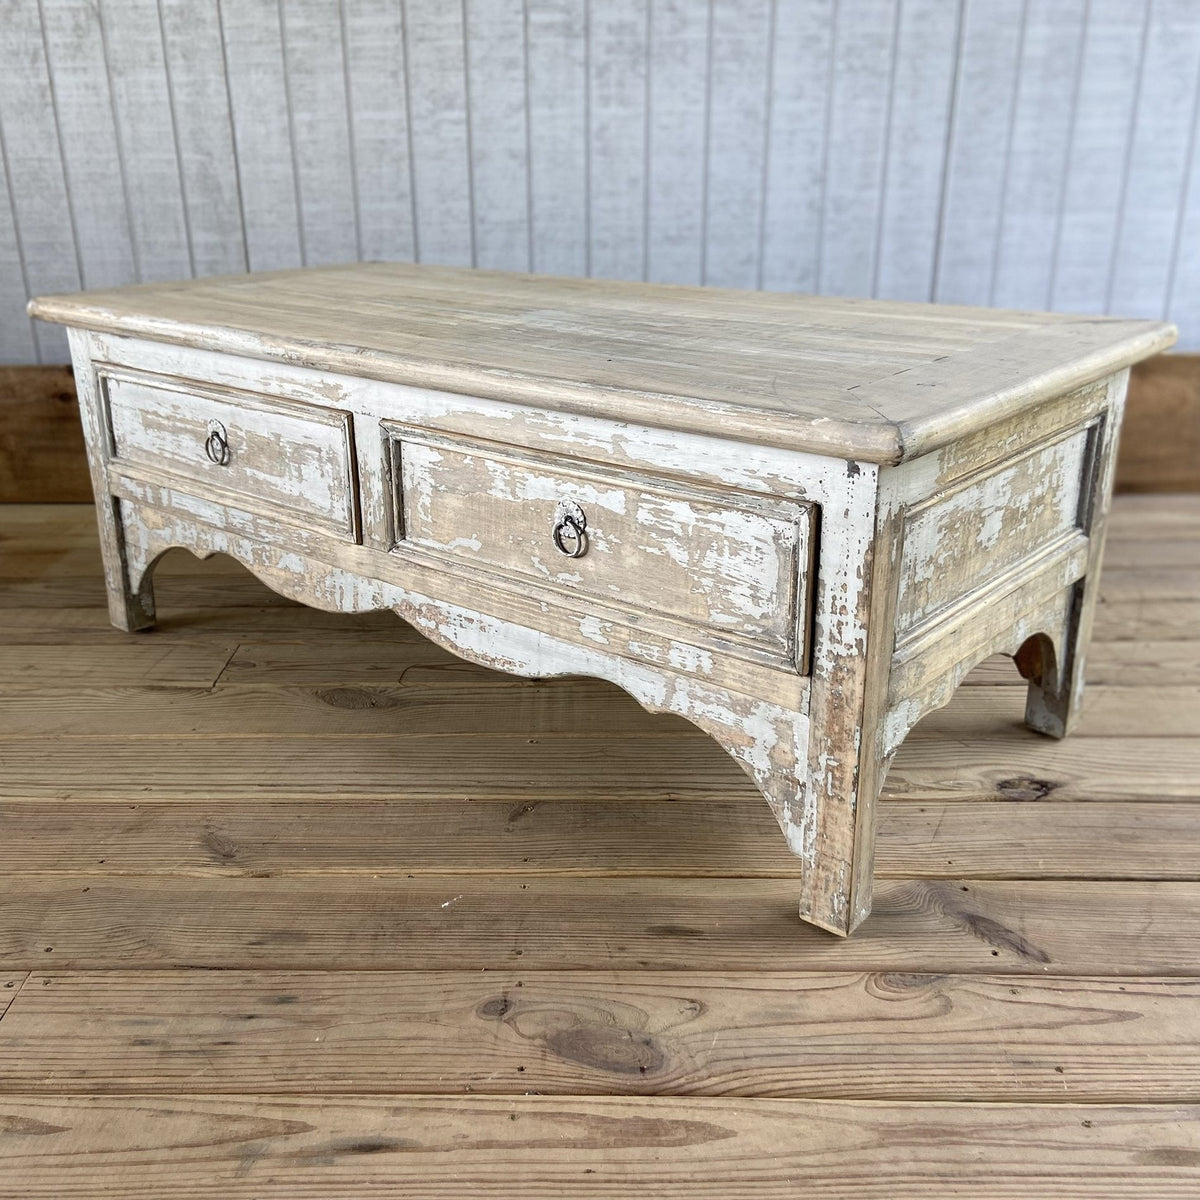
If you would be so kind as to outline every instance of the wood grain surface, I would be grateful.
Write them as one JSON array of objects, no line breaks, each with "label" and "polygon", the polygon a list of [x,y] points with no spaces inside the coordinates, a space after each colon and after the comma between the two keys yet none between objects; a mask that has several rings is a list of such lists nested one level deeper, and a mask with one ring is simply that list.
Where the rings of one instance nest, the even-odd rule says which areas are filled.
[{"label": "wood grain surface", "polygon": [[[0,502],[68,503],[90,501],[91,494],[71,372],[67,367],[0,367]],[[1133,367],[1118,457],[1116,487],[1119,492],[1200,491],[1200,354],[1159,355]]]},{"label": "wood grain surface", "polygon": [[1024,1196],[1091,1200],[1099,1193],[1160,1200],[1190,1200],[1195,1190],[1199,1110],[1195,1105],[933,1104],[922,1109],[919,1124],[909,1102],[534,1097],[194,1097],[186,1094],[160,1097],[6,1097],[0,1105],[0,1121],[9,1133],[0,1147],[0,1170],[31,1198],[176,1196],[183,1200],[294,1200],[369,1193],[398,1200],[529,1194],[621,1198],[634,1191],[671,1200],[723,1200],[731,1194],[774,1200],[795,1197],[798,1181],[819,1194],[881,1200],[963,1194],[985,1200]]},{"label": "wood grain surface", "polygon": [[507,402],[881,463],[902,462],[1118,371],[1173,344],[1177,332],[1169,323],[1041,313],[558,277],[398,263],[356,264],[36,297],[28,310],[39,319],[103,333],[128,336]]},{"label": "wood grain surface", "polygon": [[514,1195],[795,1196],[798,1182],[826,1197],[1192,1197],[1200,1185],[1200,824],[1200,626],[1187,563],[1200,522],[1196,498],[1133,496],[1115,504],[1081,731],[1058,744],[1022,729],[1022,682],[1008,660],[991,661],[900,747],[880,804],[875,913],[845,942],[797,921],[795,867],[755,789],[729,758],[679,718],[648,714],[616,688],[593,680],[516,681],[461,662],[386,613],[338,618],[281,600],[229,562],[173,555],[158,575],[159,630],[128,636],[108,628],[90,507],[7,506],[0,517],[0,1191],[22,1197],[265,1197]]},{"label": "wood grain surface", "polygon": [[92,491],[77,406],[73,374],[69,366],[0,366],[0,503],[46,503],[91,501]]}]

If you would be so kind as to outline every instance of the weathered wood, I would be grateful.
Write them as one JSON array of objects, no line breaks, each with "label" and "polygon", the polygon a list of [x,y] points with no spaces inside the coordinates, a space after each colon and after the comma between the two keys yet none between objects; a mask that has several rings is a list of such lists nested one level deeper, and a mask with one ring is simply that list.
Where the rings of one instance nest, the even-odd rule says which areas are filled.
[{"label": "weathered wood", "polygon": [[495,972],[282,973],[237,971],[33,973],[0,1026],[0,1088],[6,1094],[335,1094],[481,1094],[635,1095],[1079,1103],[1195,1103],[1200,1095],[1200,1046],[1186,1041],[1200,997],[1200,981],[1153,977],[1134,980],[921,975],[908,972],[770,973],[751,982],[698,972],[538,973],[510,968]]},{"label": "weathered wood", "polygon": [[[1198,640],[1184,619],[1196,600],[1158,600],[1164,563],[1189,534],[1185,504],[1119,500],[1113,525],[1147,561],[1141,598],[1100,606],[1126,649],[1096,646],[1112,682],[1089,690],[1080,740],[1049,744],[1017,728],[1023,683],[1009,659],[974,673],[970,686],[920,724],[901,749],[883,802],[878,808],[876,912],[847,944],[795,922],[796,860],[748,783],[705,739],[671,716],[652,717],[611,685],[597,680],[520,681],[449,656],[387,612],[339,617],[279,601],[228,561],[164,563],[165,629],[129,640],[79,599],[87,511],[11,507],[0,513],[0,634],[31,666],[19,692],[0,695],[0,757],[15,732],[35,792],[0,806],[0,1072],[7,1101],[0,1178],[19,1195],[105,1194],[298,1195],[361,1191],[460,1195],[466,1169],[473,1190],[675,1194],[795,1193],[797,1178],[831,1195],[977,1194],[1190,1195],[1197,1171],[1195,1059],[1200,912],[1193,685],[1178,684]],[[240,648],[218,686],[110,685],[102,662],[122,637],[140,666],[151,649]],[[379,790],[341,801],[348,742],[391,744],[423,783],[411,788],[379,758]],[[210,772],[222,747],[232,756],[214,794],[146,796],[161,780],[156,742]],[[284,743],[306,756],[316,787],[280,796],[270,783],[296,781]],[[561,774],[571,735],[598,749],[590,773]],[[58,637],[96,684],[73,689]],[[238,581],[243,604],[205,608]],[[37,579],[40,608],[11,604]],[[695,1109],[705,1107],[704,1132],[688,1144]],[[116,780],[103,800],[76,788]]]},{"label": "weathered wood", "polygon": [[65,795],[118,798],[135,791],[146,797],[245,798],[250,788],[272,796],[379,797],[469,795],[477,786],[518,801],[562,795],[666,797],[691,793],[741,795],[753,803],[753,790],[742,772],[707,738],[658,733],[632,738],[547,733],[531,740],[528,732],[512,735],[379,735],[350,738],[260,738],[246,739],[109,737],[100,761],[92,739],[61,739],[56,746],[56,772],[49,777],[44,770],[45,742],[40,738],[0,739],[0,796]]},{"label": "weathered wood", "polygon": [[91,500],[92,493],[85,448],[76,405],[74,382],[70,367],[0,366],[0,502],[71,503]]},{"label": "weathered wood", "polygon": [[[1110,514],[1109,527],[1109,544],[1115,550],[1120,542],[1131,540],[1138,542],[1163,536],[1178,536],[1200,532],[1200,495],[1177,493],[1167,496],[1145,493],[1140,495],[1123,495]],[[1133,376],[1131,372],[1131,390],[1133,386]]]},{"label": "weathered wood", "polygon": [[705,879],[703,888],[686,878],[520,878],[509,875],[459,874],[408,878],[252,877],[181,877],[165,889],[161,877],[137,875],[87,879],[50,875],[25,875],[0,881],[0,959],[12,970],[155,969],[170,967],[305,969],[615,970],[624,969],[753,971],[808,970],[1094,975],[1098,963],[1113,976],[1162,975],[1193,978],[1200,974],[1200,884],[1188,882],[885,880],[878,882],[872,915],[848,943],[796,918],[794,879]]},{"label": "weathered wood", "polygon": [[1192,567],[1177,567],[1164,562],[1152,570],[1144,568],[1127,569],[1115,568],[1104,572],[1101,581],[1101,597],[1114,602],[1195,600],[1200,591],[1200,569]]},{"label": "weathered wood", "polygon": [[[288,665],[295,682],[258,682],[285,668],[261,641],[248,653],[240,645],[211,689],[198,680],[188,683],[179,678],[180,661],[165,652],[213,646],[217,639],[183,638],[195,628],[185,624],[172,631],[156,631],[154,654],[116,655],[116,641],[98,636],[88,645],[89,628],[46,627],[42,642],[12,646],[0,641],[0,675],[12,670],[18,655],[26,670],[14,678],[18,688],[0,687],[0,738],[46,735],[109,736],[120,723],[150,736],[241,737],[468,734],[485,727],[493,733],[570,733],[584,728],[592,734],[699,736],[681,717],[647,712],[614,685],[597,679],[522,680],[461,662],[413,653],[407,666],[356,664],[349,668],[334,648],[371,637],[368,631],[282,628],[277,637],[328,636],[328,645],[310,647]],[[1077,737],[1200,737],[1200,686],[1100,686],[1090,687]],[[902,767],[922,761],[917,742],[963,737],[976,741],[1018,732],[1024,720],[1024,698],[1019,687],[971,687],[958,692],[950,705],[921,719],[898,754]],[[77,685],[63,688],[45,674],[64,662],[73,651]],[[1016,766],[1030,741],[1019,736],[1003,738]],[[240,632],[261,638],[263,628],[225,630],[229,646]]]},{"label": "weathered wood", "polygon": [[1024,731],[1000,732],[977,739],[948,740],[925,736],[903,746],[885,784],[892,795],[905,798],[982,799],[1054,794],[1055,799],[1163,799],[1169,796],[1190,799],[1200,797],[1200,747],[1192,737],[1079,739],[1062,746]]},{"label": "weathered wood", "polygon": [[[95,878],[118,874],[273,876],[288,874],[386,876],[489,873],[528,876],[796,878],[802,865],[773,834],[771,815],[760,805],[716,794],[663,802],[622,796],[593,800],[500,798],[482,790],[468,800],[403,798],[393,806],[375,801],[314,797],[312,802],[251,799],[152,800],[18,799],[0,804],[0,871],[12,877],[49,873]],[[1190,881],[1200,876],[1200,803],[1061,801],[1040,797],[1039,780],[1015,778],[1004,792],[1012,799],[972,805],[934,799],[886,802],[879,810],[876,878],[1085,879]]]},{"label": "weathered wood", "polygon": [[1195,1106],[945,1105],[923,1112],[916,1127],[911,1104],[746,1100],[732,1106],[715,1099],[638,1100],[533,1097],[258,1099],[178,1096],[77,1099],[5,1096],[0,1119],[10,1131],[0,1150],[0,1169],[26,1196],[58,1200],[84,1187],[92,1198],[170,1193],[184,1200],[219,1195],[230,1200],[346,1195],[367,1187],[383,1200],[461,1198],[465,1182],[476,1196],[508,1197],[523,1191],[619,1198],[638,1191],[673,1200],[715,1200],[749,1188],[761,1200],[794,1197],[797,1178],[822,1195],[894,1200],[960,1190],[985,1200],[1020,1194],[1088,1200],[1105,1191],[1148,1200],[1187,1200],[1196,1191],[1199,1109]]},{"label": "weathered wood", "polygon": [[0,1017],[4,1016],[12,1002],[18,994],[28,977],[28,972],[12,972],[5,969],[0,969]]},{"label": "weathered wood", "polygon": [[[491,796],[514,798],[635,796],[646,798],[694,795],[753,795],[745,778],[710,740],[660,729],[632,738],[620,734],[559,732],[426,734],[380,733],[347,738],[340,734],[321,738],[268,735],[250,738],[113,735],[106,738],[103,759],[97,759],[92,738],[61,738],[56,745],[56,773],[49,778],[44,771],[45,743],[38,737],[0,738],[0,797],[62,795],[119,798],[132,788],[147,798],[239,798],[254,790],[282,797],[430,797],[486,790]],[[1059,799],[1157,799],[1200,794],[1200,747],[1189,737],[1083,739],[1061,747],[1021,731],[999,730],[976,740],[923,737],[902,748],[887,778],[887,789],[896,796],[965,799],[1004,798],[1006,788],[1026,792],[1025,779]]]},{"label": "weathered wood", "polygon": [[[1085,459],[1089,435],[1085,429],[953,491],[940,493],[932,503],[908,510],[897,602],[897,633],[899,638],[972,590],[982,588],[1037,550],[1079,529],[1080,492],[1086,481]],[[981,559],[980,547],[990,551],[985,559]]]},{"label": "weathered wood", "polygon": [[82,654],[78,648],[64,645],[0,645],[0,689],[10,694],[26,687],[43,688],[47,678],[67,679],[76,686],[125,685],[175,686],[187,688],[208,688],[215,684],[235,648],[235,644],[171,642],[164,644],[145,639],[131,646],[112,644],[101,647],[91,646]]},{"label": "weathered wood", "polygon": [[[1112,687],[1190,686],[1200,683],[1200,642],[1193,627],[1188,638],[1163,641],[1126,638],[1096,644],[1088,658],[1087,675],[1089,683]],[[997,657],[980,663],[964,680],[964,685],[1022,684],[1010,659]]]},{"label": "weathered wood", "polygon": [[[723,637],[761,644],[790,662],[804,657],[795,645],[796,631],[812,604],[810,565],[815,514],[811,506],[723,492],[704,492],[582,467],[571,469],[533,459],[523,459],[468,440],[427,440],[418,431],[390,430],[397,483],[397,552],[429,553],[450,569],[524,577],[556,586],[576,605],[604,599],[642,611],[646,624],[660,611]],[[585,554],[568,560],[547,546],[546,529],[555,527],[563,497],[588,515],[576,538]]]},{"label": "weathered wood", "polygon": [[350,415],[195,387],[174,390],[163,381],[148,381],[136,375],[103,372],[98,381],[104,400],[115,465],[129,463],[161,471],[203,487],[247,495],[353,537],[356,532],[356,503],[353,478]]},{"label": "weathered wood", "polygon": [[[128,687],[97,680],[77,688],[0,688],[0,739],[23,736],[106,736],[117,722],[124,722],[144,736],[227,738],[445,734],[472,734],[485,727],[496,733],[535,735],[541,732],[642,735],[668,734],[694,741],[699,733],[678,716],[648,713],[612,684],[588,680],[521,680],[457,663],[423,665],[417,658],[394,685],[338,682],[334,669],[326,681],[307,686],[220,683],[216,688],[180,686],[167,697],[160,682]],[[41,659],[23,646],[33,670],[41,671]],[[0,646],[0,677],[8,647]]]},{"label": "weathered wood", "polygon": [[[571,280],[391,264],[370,264],[312,272],[263,274],[236,287],[205,281],[37,299],[32,315],[77,327],[158,339],[510,402],[555,405],[608,418],[706,432],[720,418],[725,436],[868,461],[892,462],[934,450],[960,435],[1105,375],[1170,345],[1175,333],[1166,324],[909,306],[896,302],[859,303],[767,293],[726,293],[592,280]],[[389,309],[398,302],[405,306],[402,324]],[[448,304],[457,312],[453,323],[441,318]]]},{"label": "weathered wood", "polygon": [[[298,641],[311,635],[322,640],[354,643],[362,637],[379,646],[392,639],[410,641],[420,636],[392,613],[341,614],[306,608],[271,591],[239,567],[236,574],[221,572],[221,559],[199,561],[179,551],[156,567],[157,637],[202,640],[217,637],[259,642]],[[0,642],[27,643],[46,641],[128,643],[124,635],[110,627],[94,573],[65,577],[54,584],[58,566],[29,568],[19,562],[0,595]],[[1195,641],[1200,624],[1200,599],[1145,599],[1103,601],[1097,606],[1089,664],[1090,681],[1107,654],[1103,643],[1114,641]],[[1004,660],[996,670],[1015,684],[1022,683],[1011,660]],[[70,558],[71,551],[42,554],[45,562]]]},{"label": "weathered wood", "polygon": [[[1130,684],[1126,686],[1093,684],[1090,678],[1079,723],[1072,735],[1078,737],[1200,737],[1200,685],[1180,686],[1164,682],[1161,686]],[[1015,730],[1024,721],[1024,699],[1018,688],[969,688],[958,691],[950,705],[925,717],[909,735],[909,740],[963,736],[974,739],[1005,730]],[[1172,677],[1164,672],[1163,681]]]},{"label": "weathered wood", "polygon": [[[682,716],[716,740],[756,783],[801,862],[800,914],[818,926],[846,935],[870,912],[875,801],[889,761],[912,724],[942,704],[974,664],[998,650],[1014,656],[1029,684],[1026,723],[1061,738],[1078,715],[1128,364],[1171,343],[1175,330],[1160,323],[729,292],[376,263],[40,298],[30,313],[69,325],[99,512],[110,615],[119,628],[141,629],[155,620],[152,570],[170,548],[231,556],[279,593],[328,611],[392,610],[469,663],[530,677],[582,674],[616,682],[648,710]],[[411,69],[417,76],[469,38],[467,13],[413,16]],[[624,96],[612,72],[589,60],[589,93],[608,133],[645,95]],[[652,24],[617,13],[588,18],[604,48],[612,38],[636,51]],[[601,205],[592,247],[628,273]],[[300,13],[299,49],[283,49],[307,65],[317,17]],[[21,778],[21,747],[6,744]],[[448,113],[471,105],[445,94]],[[429,205],[417,175],[415,208]]]},{"label": "weathered wood", "polygon": [[[0,438],[0,502],[74,503],[91,500],[83,443],[74,409],[75,383],[69,371],[62,367],[0,367],[0,401],[5,417]],[[1116,489],[1117,493],[1155,493],[1200,490],[1200,354],[1168,354],[1151,358],[1133,368],[1117,461]],[[1110,529],[1108,564],[1118,561],[1114,543],[1120,528]],[[364,198],[364,220],[370,229],[376,217]],[[377,157],[374,153],[360,163],[365,168]],[[673,227],[663,232],[673,237],[678,231]],[[665,253],[656,241],[653,253]],[[396,218],[408,216],[399,208]]]},{"label": "weathered wood", "polygon": [[1101,602],[1097,605],[1093,626],[1093,650],[1089,657],[1089,673],[1099,652],[1099,643],[1121,640],[1194,640],[1200,624],[1200,598],[1155,600],[1105,600],[1102,583]]},{"label": "weathered wood", "polygon": [[[210,576],[202,574],[184,584],[176,583],[174,591],[175,603],[171,606],[171,588],[161,589],[167,601],[167,614],[178,619],[185,613],[191,618],[202,616],[214,609],[261,608],[266,605],[294,606],[299,602],[274,593],[263,583],[249,574]],[[95,573],[54,578],[52,573],[47,572],[32,579],[17,579],[0,591],[0,609],[42,606],[58,602],[68,593],[74,605],[107,607],[107,592],[103,576]]]},{"label": "weathered wood", "polygon": [[[263,607],[248,604],[209,608],[189,607],[174,603],[176,589],[171,583],[164,587],[160,575],[158,591],[159,607],[154,633],[156,642],[235,643],[278,644],[309,638],[342,645],[385,635],[412,642],[421,636],[390,613],[340,614],[306,608],[277,596],[278,603],[270,603],[272,595],[255,580],[251,581],[262,590]],[[5,607],[0,599],[3,620],[0,624],[0,644],[100,646],[128,644],[127,635],[111,626],[106,611],[97,607]],[[79,601],[82,597],[70,595],[70,600]]]}]

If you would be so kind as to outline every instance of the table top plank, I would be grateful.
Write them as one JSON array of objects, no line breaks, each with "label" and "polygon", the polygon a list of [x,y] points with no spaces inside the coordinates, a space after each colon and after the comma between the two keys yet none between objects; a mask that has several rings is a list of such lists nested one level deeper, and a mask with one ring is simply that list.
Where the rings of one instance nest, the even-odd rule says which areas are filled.
[{"label": "table top plank", "polygon": [[1116,371],[1172,344],[1176,330],[1163,322],[530,275],[396,263],[365,263],[135,286],[34,299],[30,314],[68,325],[446,391],[881,463],[893,463],[928,452],[963,434]]}]

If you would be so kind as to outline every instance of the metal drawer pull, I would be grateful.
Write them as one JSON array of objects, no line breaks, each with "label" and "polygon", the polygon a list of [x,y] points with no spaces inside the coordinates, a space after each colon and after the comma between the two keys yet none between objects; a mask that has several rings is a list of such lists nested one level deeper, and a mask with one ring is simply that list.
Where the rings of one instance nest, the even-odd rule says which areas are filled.
[{"label": "metal drawer pull", "polygon": [[559,503],[551,536],[555,546],[561,553],[570,558],[581,558],[586,554],[588,547],[586,528],[587,522],[583,510],[573,502],[564,500]]},{"label": "metal drawer pull", "polygon": [[204,446],[205,453],[208,459],[216,465],[225,465],[229,462],[230,456],[227,432],[224,426],[220,422],[214,421],[209,423],[209,431]]}]

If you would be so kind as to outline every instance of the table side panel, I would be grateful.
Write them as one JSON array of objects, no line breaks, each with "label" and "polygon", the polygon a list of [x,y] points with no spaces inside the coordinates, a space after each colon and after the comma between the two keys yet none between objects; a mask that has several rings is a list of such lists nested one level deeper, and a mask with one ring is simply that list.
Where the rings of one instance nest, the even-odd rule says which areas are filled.
[{"label": "table side panel", "polygon": [[1095,526],[1128,372],[1122,371],[1098,383],[1068,393],[1031,416],[1012,417],[931,455],[883,472],[880,521],[895,513],[901,520],[899,561],[892,584],[897,600],[886,715],[880,731],[881,754],[890,755],[922,715],[946,703],[969,669],[991,653],[1014,653],[1031,636],[1045,633],[1061,650],[1078,640],[1071,632],[1078,615],[1080,582],[1097,568]]},{"label": "table side panel", "polygon": [[907,511],[896,614],[896,627],[899,649],[945,615],[946,611],[993,586],[1001,576],[1084,533],[1084,502],[1093,470],[1095,422],[1034,448]]}]

